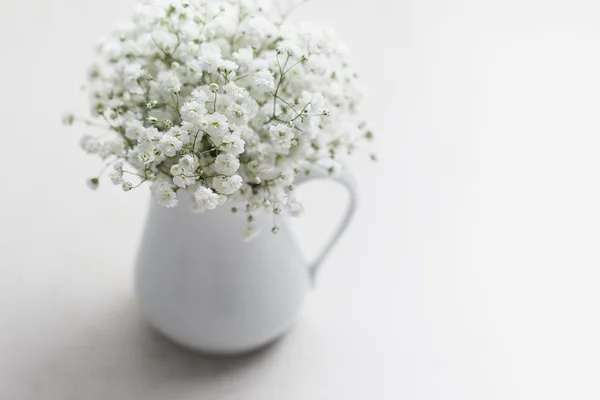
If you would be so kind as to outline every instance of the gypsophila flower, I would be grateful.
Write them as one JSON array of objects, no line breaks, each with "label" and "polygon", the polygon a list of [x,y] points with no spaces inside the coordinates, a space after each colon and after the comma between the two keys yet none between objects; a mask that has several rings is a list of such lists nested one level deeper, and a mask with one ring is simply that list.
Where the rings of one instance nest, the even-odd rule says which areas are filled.
[{"label": "gypsophila flower", "polygon": [[200,55],[199,59],[203,69],[204,70],[209,73],[215,72],[222,62],[221,50],[218,44],[213,42],[203,42],[200,48]]},{"label": "gypsophila flower", "polygon": [[151,190],[160,204],[168,208],[172,208],[178,204],[177,196],[170,186],[166,181],[155,181],[151,188]]},{"label": "gypsophila flower", "polygon": [[132,63],[134,64],[129,64],[125,65],[123,74],[124,76],[124,85],[126,89],[130,92],[137,92],[141,89],[137,81],[143,75],[143,71],[141,65],[137,63]]},{"label": "gypsophila flower", "polygon": [[188,176],[181,174],[182,175],[177,175],[173,177],[173,183],[179,187],[181,188],[185,188],[188,186],[193,185],[196,181],[196,177],[194,176]]},{"label": "gypsophila flower", "polygon": [[196,122],[205,115],[207,111],[204,103],[201,103],[197,101],[191,101],[185,103],[181,108],[180,112],[181,116],[184,121],[192,122]]},{"label": "gypsophila flower", "polygon": [[161,89],[165,92],[171,94],[178,94],[181,89],[181,82],[179,78],[174,71],[162,71],[158,74],[157,81]]},{"label": "gypsophila flower", "polygon": [[187,172],[192,173],[194,172],[197,167],[197,160],[196,156],[187,154],[189,155],[184,156],[179,160],[179,164],[182,169]]},{"label": "gypsophila flower", "polygon": [[165,134],[159,141],[161,150],[167,157],[173,157],[182,149],[183,143],[179,140],[169,134]]},{"label": "gypsophila flower", "polygon": [[114,185],[121,185],[124,181],[122,171],[113,171],[113,172],[109,174],[109,176],[111,180]]},{"label": "gypsophila flower", "polygon": [[194,192],[194,198],[196,203],[199,207],[199,210],[211,210],[216,208],[220,204],[221,200],[221,196],[214,192],[209,188],[203,187],[205,186],[201,186]]},{"label": "gypsophila flower", "polygon": [[290,148],[292,145],[292,140],[294,139],[294,135],[290,127],[282,124],[277,124],[279,125],[271,126],[269,132],[270,132],[271,142],[273,144],[275,151],[279,154],[285,155],[289,153]]},{"label": "gypsophila flower", "polygon": [[97,153],[99,152],[102,146],[102,143],[97,139],[89,135],[84,135],[81,140],[80,143],[81,148],[88,153],[92,154]]},{"label": "gypsophila flower", "polygon": [[221,176],[216,176],[213,180],[213,186],[216,191],[221,194],[226,195],[230,195],[237,191],[241,186],[243,181],[240,175],[234,175],[229,177]]},{"label": "gypsophila flower", "polygon": [[207,115],[206,118],[208,125],[206,129],[211,138],[217,139],[218,138],[222,138],[222,136],[229,132],[228,128],[228,124],[226,116],[215,111],[214,113]]},{"label": "gypsophila flower", "polygon": [[225,175],[231,175],[238,170],[240,165],[240,161],[233,154],[227,153],[219,154],[216,158],[214,164],[214,168],[217,173]]},{"label": "gypsophila flower", "polygon": [[243,153],[244,149],[245,143],[243,139],[233,134],[229,134],[224,136],[221,143],[220,150],[221,150],[227,153],[230,153],[237,156]]},{"label": "gypsophila flower", "polygon": [[254,82],[258,89],[264,91],[272,91],[275,86],[274,77],[274,73],[268,70],[260,70],[254,74]]},{"label": "gypsophila flower", "polygon": [[173,164],[170,169],[170,173],[175,177],[175,176],[182,175],[184,172],[183,168],[178,164]]},{"label": "gypsophila flower", "polygon": [[[87,127],[103,124],[111,135],[84,136],[79,143],[85,152],[98,155],[114,168],[108,175],[111,181],[129,192],[148,180],[154,198],[165,207],[176,207],[180,195],[191,197],[194,211],[213,210],[229,200],[242,203],[235,208],[249,213],[270,212],[276,217],[283,213],[299,216],[304,206],[289,194],[297,175],[313,168],[320,168],[334,175],[340,172],[346,156],[374,137],[372,130],[357,117],[361,96],[355,73],[349,66],[344,48],[327,28],[311,27],[298,29],[280,17],[276,8],[259,0],[151,0],[136,10],[130,22],[117,30],[99,46],[99,59],[90,71],[88,88],[91,99],[91,118],[66,117],[64,123],[85,122]],[[243,228],[243,235],[247,240],[258,234],[258,227],[250,220]],[[92,178],[87,185],[98,188],[99,178]],[[136,182],[125,180],[124,173]]]}]

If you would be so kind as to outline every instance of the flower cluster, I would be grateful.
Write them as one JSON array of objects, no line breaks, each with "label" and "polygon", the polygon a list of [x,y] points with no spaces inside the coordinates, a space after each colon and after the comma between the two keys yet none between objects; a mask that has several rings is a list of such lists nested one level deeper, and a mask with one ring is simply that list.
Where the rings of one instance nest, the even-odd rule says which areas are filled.
[{"label": "flower cluster", "polygon": [[[329,31],[315,28],[295,29],[268,6],[255,0],[172,0],[141,5],[129,23],[116,31],[99,46],[100,62],[91,68],[88,88],[92,103],[92,118],[83,120],[88,125],[104,125],[112,137],[85,135],[80,144],[86,152],[99,155],[111,167],[110,180],[127,192],[146,182],[152,182],[151,190],[157,201],[165,207],[176,207],[179,196],[191,196],[196,211],[212,210],[231,199],[244,205],[251,222],[253,213],[261,211],[297,214],[303,209],[291,193],[296,175],[314,167],[327,169],[331,174],[339,173],[343,158],[354,150],[358,141],[372,138],[372,133],[355,117],[360,98],[355,74],[349,67],[344,49]],[[250,224],[243,229],[247,237],[256,234]],[[89,181],[92,187],[98,187],[99,176]],[[78,119],[70,115],[65,122],[69,124]]]}]

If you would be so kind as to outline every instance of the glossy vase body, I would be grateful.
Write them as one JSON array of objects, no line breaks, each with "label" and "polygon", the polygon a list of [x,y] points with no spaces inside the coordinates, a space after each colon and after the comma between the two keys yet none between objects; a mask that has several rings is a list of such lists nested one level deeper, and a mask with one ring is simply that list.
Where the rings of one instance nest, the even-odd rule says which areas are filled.
[{"label": "glossy vase body", "polygon": [[[241,213],[232,213],[229,204],[201,214],[190,213],[190,200],[185,196],[180,196],[180,205],[169,210],[152,201],[138,257],[136,272],[136,290],[141,312],[148,322],[161,333],[175,342],[202,352],[214,354],[232,354],[250,351],[265,345],[282,335],[293,323],[312,285],[312,276],[316,265],[309,265],[300,251],[285,217],[278,218],[279,233],[272,235],[273,216],[266,213],[255,215],[255,222],[261,227],[261,234],[245,243],[240,233],[246,217]],[[343,223],[337,236],[346,227]]]}]

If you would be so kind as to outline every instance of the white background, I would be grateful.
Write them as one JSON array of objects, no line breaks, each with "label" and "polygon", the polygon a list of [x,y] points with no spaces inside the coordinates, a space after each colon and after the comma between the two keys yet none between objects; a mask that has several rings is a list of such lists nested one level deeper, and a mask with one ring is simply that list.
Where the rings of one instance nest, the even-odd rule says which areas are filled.
[{"label": "white background", "polygon": [[[92,59],[92,44],[132,10],[135,0],[84,1],[80,0],[2,0],[0,7],[0,151],[0,398],[4,400],[171,399],[225,400],[386,399],[600,399],[599,246],[600,45],[599,4],[596,0],[437,0],[367,1],[319,0],[306,5],[293,18],[331,23],[348,44],[366,89],[365,113],[378,134],[380,163],[373,165],[358,158],[354,166],[361,186],[361,209],[349,231],[325,265],[318,287],[293,331],[271,350],[243,360],[206,360],[169,345],[149,332],[139,320],[131,289],[131,271],[147,208],[147,191],[125,194],[107,185],[94,194],[82,182],[97,173],[100,163],[76,148],[81,132],[62,128],[59,118],[64,110],[86,111],[85,96],[77,90]],[[343,196],[339,189],[322,182],[304,190],[309,211],[298,227],[306,248],[314,251],[327,234],[322,226],[333,222]],[[325,207],[318,204],[324,190],[330,201]]]}]

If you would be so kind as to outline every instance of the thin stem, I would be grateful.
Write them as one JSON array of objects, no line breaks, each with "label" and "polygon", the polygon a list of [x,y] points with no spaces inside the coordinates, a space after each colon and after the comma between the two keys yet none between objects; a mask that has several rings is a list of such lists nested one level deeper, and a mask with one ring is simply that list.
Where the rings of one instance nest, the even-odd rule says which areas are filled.
[{"label": "thin stem", "polygon": [[172,55],[174,55],[178,49],[181,43],[181,41],[179,33],[176,31],[172,31],[172,32],[177,38],[177,43],[172,53]]},{"label": "thin stem", "polygon": [[290,108],[298,115],[299,113],[295,110],[294,106],[289,103],[289,102],[285,100],[281,97],[277,95],[274,95],[276,98],[280,100],[286,105]]},{"label": "thin stem", "polygon": [[123,173],[125,173],[137,176],[141,178],[145,179],[148,177],[140,175],[136,173],[128,171],[123,171]]},{"label": "thin stem", "polygon": [[244,75],[240,77],[237,77],[234,81],[236,82],[245,78],[249,77],[250,75],[248,74],[246,75]]},{"label": "thin stem", "polygon": [[151,34],[151,38],[156,47],[162,52],[164,56],[164,60],[161,60],[168,66],[169,61],[175,61],[179,63],[179,64],[183,64],[183,61],[182,61],[177,58],[175,58],[173,53],[170,53],[164,50],[156,41],[153,36]]},{"label": "thin stem", "polygon": [[156,103],[158,104],[154,107],[160,107],[165,106],[169,107],[175,111],[179,116],[181,119],[181,115],[179,114],[179,110],[173,105],[166,102],[162,102],[160,103]]},{"label": "thin stem", "polygon": [[133,148],[133,144],[125,135],[124,129],[121,126],[117,127],[111,124],[111,123],[106,116],[102,113],[101,115],[108,124],[112,130],[120,134],[124,140],[127,146],[131,149]]},{"label": "thin stem", "polygon": [[111,161],[105,164],[105,165],[98,174],[97,176],[98,178],[102,176],[102,175],[106,170],[113,162],[114,161]]},{"label": "thin stem", "polygon": [[[283,76],[286,72],[285,69],[288,63],[291,56],[291,54],[289,53],[287,53],[287,57],[285,62],[282,68],[283,72]],[[281,69],[280,72],[281,74]]]},{"label": "thin stem", "polygon": [[180,109],[179,104],[179,94],[173,94],[172,92],[171,97],[175,104],[175,106],[171,106],[176,112],[181,119],[181,115],[179,109]]},{"label": "thin stem", "polygon": [[195,150],[196,142],[196,141],[201,130],[200,128],[196,133],[194,139],[192,146],[192,149]]},{"label": "thin stem", "polygon": [[283,70],[287,64],[289,60],[290,56],[289,52],[288,54],[282,70],[282,68],[279,59],[279,54],[277,54],[276,58],[277,64],[279,71],[280,77],[276,88],[274,93],[273,94],[274,98],[273,99],[273,116],[277,115],[276,114],[276,106],[278,95],[279,90],[284,79],[285,73]]},{"label": "thin stem", "polygon": [[302,117],[302,113],[306,110],[309,105],[311,105],[311,102],[308,102],[297,116],[290,121],[290,122],[294,122],[297,118]]},{"label": "thin stem", "polygon": [[[294,64],[288,69],[284,71],[284,74],[288,72],[294,68],[296,66],[304,61],[304,59],[302,58]],[[285,65],[284,68],[285,70]]]},{"label": "thin stem", "polygon": [[134,189],[140,186],[148,180],[146,179],[144,179],[141,181],[136,185],[131,187],[131,189]]}]

